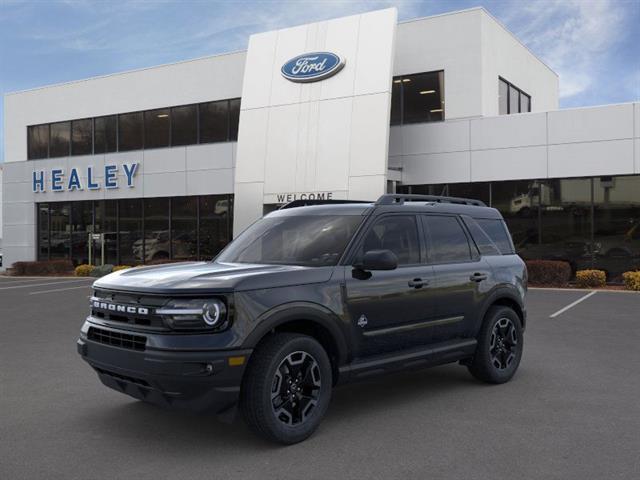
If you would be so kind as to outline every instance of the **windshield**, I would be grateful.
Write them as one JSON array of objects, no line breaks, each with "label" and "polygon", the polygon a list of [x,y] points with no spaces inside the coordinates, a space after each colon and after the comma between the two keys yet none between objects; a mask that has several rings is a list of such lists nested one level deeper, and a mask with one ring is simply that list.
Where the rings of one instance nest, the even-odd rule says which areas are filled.
[{"label": "windshield", "polygon": [[336,265],[349,241],[364,217],[355,215],[310,215],[308,216],[280,216],[263,218],[255,223],[245,231],[226,248],[215,261],[225,263],[243,263],[278,264],[308,266],[331,266]]}]

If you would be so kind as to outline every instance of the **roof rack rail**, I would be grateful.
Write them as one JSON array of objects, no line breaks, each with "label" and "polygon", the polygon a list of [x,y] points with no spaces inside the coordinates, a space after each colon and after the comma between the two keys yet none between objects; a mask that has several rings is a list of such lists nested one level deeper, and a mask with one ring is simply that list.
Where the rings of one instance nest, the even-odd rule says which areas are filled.
[{"label": "roof rack rail", "polygon": [[348,204],[374,203],[370,201],[348,200],[340,200],[338,199],[334,200],[312,199],[298,199],[287,203],[281,206],[279,210],[299,207],[317,205]]},{"label": "roof rack rail", "polygon": [[409,194],[387,194],[380,196],[376,202],[376,205],[382,205],[403,204],[409,201],[414,201],[418,202],[422,201],[426,202],[445,203],[467,205],[485,207],[485,203],[479,200],[465,198],[444,196],[410,194]]}]

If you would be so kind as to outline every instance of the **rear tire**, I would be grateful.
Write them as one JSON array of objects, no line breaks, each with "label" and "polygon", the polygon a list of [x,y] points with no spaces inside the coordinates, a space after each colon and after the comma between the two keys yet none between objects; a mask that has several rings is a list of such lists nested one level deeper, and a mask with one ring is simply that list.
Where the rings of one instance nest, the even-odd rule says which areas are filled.
[{"label": "rear tire", "polygon": [[303,441],[315,431],[324,416],[330,401],[332,390],[332,371],[330,361],[324,348],[313,338],[305,335],[289,333],[274,334],[262,342],[252,354],[243,382],[240,401],[240,407],[246,422],[253,431],[267,440],[288,445]]},{"label": "rear tire", "polygon": [[519,365],[523,350],[523,335],[520,317],[510,308],[502,306],[494,306],[489,309],[485,316],[484,321],[477,339],[478,341],[476,352],[468,368],[471,374],[476,378],[487,383],[500,384],[509,381],[514,375]]}]

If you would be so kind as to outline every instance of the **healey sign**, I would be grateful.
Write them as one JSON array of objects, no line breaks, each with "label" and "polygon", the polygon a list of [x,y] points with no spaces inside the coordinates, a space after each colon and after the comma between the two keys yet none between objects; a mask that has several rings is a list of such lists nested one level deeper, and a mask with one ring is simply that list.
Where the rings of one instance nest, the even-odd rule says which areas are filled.
[{"label": "healey sign", "polygon": [[138,169],[138,163],[129,163],[131,164],[114,165],[108,164],[104,166],[104,170],[100,172],[91,165],[82,170],[83,175],[81,177],[78,168],[72,168],[67,176],[64,169],[60,168],[48,171],[42,170],[35,170],[32,174],[32,190],[34,193],[45,192],[49,189],[53,192],[81,190],[98,190],[102,188],[111,189],[116,189],[120,187],[118,176],[120,169],[125,177],[127,187],[134,187],[134,178]]},{"label": "healey sign", "polygon": [[293,82],[310,82],[319,81],[331,77],[340,71],[345,66],[345,59],[331,52],[313,52],[300,55],[289,60],[282,66],[281,71],[283,77]]}]

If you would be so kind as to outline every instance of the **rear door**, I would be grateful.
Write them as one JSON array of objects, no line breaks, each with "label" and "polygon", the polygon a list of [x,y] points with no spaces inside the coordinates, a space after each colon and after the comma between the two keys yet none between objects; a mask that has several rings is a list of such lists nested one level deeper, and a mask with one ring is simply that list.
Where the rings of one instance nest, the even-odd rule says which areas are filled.
[{"label": "rear door", "polygon": [[434,267],[435,283],[434,287],[435,305],[435,316],[433,324],[431,341],[440,341],[455,338],[473,336],[479,308],[489,288],[491,270],[489,266],[480,256],[476,247],[459,217],[455,215],[422,215],[421,217],[426,234],[428,262]]},{"label": "rear door", "polygon": [[398,266],[395,270],[362,272],[345,265],[345,293],[346,305],[355,338],[358,343],[356,355],[360,357],[387,352],[426,343],[424,324],[433,318],[435,310],[432,296],[433,270],[431,266],[425,265],[424,247],[420,240],[422,228],[414,214],[387,214],[379,217],[373,221],[359,241],[353,259],[357,260],[368,250],[386,249],[391,250],[398,258]]}]

